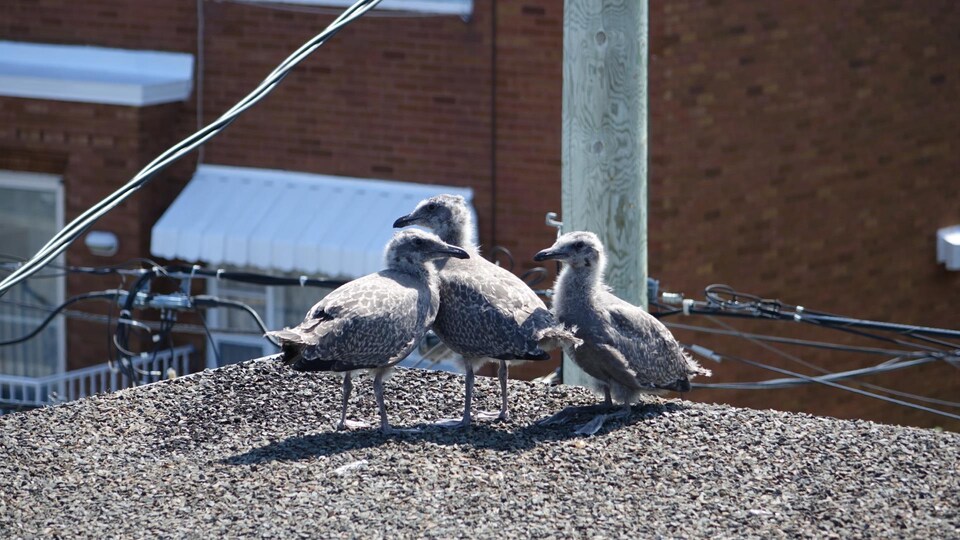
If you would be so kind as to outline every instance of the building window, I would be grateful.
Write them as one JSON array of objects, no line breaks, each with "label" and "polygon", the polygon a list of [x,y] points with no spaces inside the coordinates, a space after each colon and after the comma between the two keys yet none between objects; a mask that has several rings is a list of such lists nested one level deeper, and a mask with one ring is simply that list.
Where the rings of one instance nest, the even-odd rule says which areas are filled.
[{"label": "building window", "polygon": [[[266,325],[270,330],[298,325],[309,309],[332,289],[312,287],[285,287],[256,285],[224,280],[208,279],[208,290],[215,296],[245,303],[258,312]],[[207,321],[211,328],[213,347],[207,347],[207,367],[213,368],[276,353],[278,349],[265,339],[262,331],[247,311],[230,308],[218,308],[211,310]],[[239,271],[262,272],[258,269],[245,269],[228,268]]]},{"label": "building window", "polygon": [[[59,177],[52,175],[0,170],[0,262],[7,264],[33,256],[63,225],[63,188]],[[0,298],[0,342],[16,339],[34,330],[52,310],[64,301],[65,279],[54,269],[49,269],[18,285]],[[65,371],[65,336],[63,319],[57,318],[35,337],[22,343],[0,347],[0,374],[39,377]]]}]

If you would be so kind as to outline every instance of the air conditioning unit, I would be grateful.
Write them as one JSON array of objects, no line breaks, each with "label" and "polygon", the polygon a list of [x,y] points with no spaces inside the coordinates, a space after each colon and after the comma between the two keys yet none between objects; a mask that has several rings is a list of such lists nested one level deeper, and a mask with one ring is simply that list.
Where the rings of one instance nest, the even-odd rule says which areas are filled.
[{"label": "air conditioning unit", "polygon": [[960,225],[955,225],[950,227],[942,228],[937,231],[937,263],[945,263],[947,270],[960,271]]}]

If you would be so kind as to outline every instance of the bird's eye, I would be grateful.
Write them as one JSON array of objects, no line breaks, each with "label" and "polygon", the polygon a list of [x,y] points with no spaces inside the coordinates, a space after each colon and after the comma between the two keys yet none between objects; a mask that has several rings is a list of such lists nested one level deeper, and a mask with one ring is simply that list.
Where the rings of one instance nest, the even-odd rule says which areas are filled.
[{"label": "bird's eye", "polygon": [[418,246],[419,246],[423,245],[423,241],[421,238],[417,238],[414,240],[414,244]]},{"label": "bird's eye", "polygon": [[578,241],[574,244],[574,248],[577,249],[582,249],[585,245],[583,241]]},{"label": "bird's eye", "polygon": [[426,205],[427,210],[428,210],[432,211],[436,209],[437,205],[434,203],[430,203]]}]

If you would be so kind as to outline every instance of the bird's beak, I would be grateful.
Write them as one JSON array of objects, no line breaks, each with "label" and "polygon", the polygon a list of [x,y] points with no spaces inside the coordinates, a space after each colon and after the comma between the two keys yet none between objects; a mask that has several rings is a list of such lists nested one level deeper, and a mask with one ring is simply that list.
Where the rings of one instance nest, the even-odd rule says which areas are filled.
[{"label": "bird's beak", "polygon": [[542,261],[556,259],[561,258],[564,254],[563,249],[557,249],[552,247],[538,252],[534,257],[534,261],[540,262]]},{"label": "bird's beak", "polygon": [[437,252],[452,257],[460,259],[468,259],[470,255],[466,251],[458,247],[452,246],[446,246],[446,247],[438,249]]},{"label": "bird's beak", "polygon": [[417,221],[413,214],[408,214],[397,219],[393,224],[393,228],[400,228],[408,226],[413,224]]}]

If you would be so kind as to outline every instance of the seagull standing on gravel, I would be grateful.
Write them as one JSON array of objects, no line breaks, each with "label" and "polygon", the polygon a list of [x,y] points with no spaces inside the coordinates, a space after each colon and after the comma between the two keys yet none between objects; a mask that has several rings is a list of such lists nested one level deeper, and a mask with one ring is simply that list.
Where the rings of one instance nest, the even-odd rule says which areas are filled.
[{"label": "seagull standing on gravel", "polygon": [[465,250],[441,241],[436,235],[416,230],[397,232],[385,249],[386,269],[354,280],[334,290],[309,310],[304,321],[299,326],[267,333],[279,341],[282,349],[283,361],[297,371],[325,371],[344,372],[341,415],[337,430],[364,425],[346,420],[347,402],[352,389],[351,377],[355,372],[369,370],[374,372],[374,390],[380,415],[381,429],[385,434],[394,431],[389,425],[383,395],[383,378],[415,348],[436,317],[439,306],[439,285],[437,273],[431,261],[440,258],[469,258]]},{"label": "seagull standing on gravel", "polygon": [[[496,418],[502,421],[509,420],[507,381],[508,361],[549,360],[549,351],[564,344],[577,345],[580,340],[559,323],[533,291],[517,276],[480,256],[478,247],[474,239],[472,217],[463,196],[439,195],[420,202],[413,212],[396,220],[394,227],[420,225],[432,229],[444,242],[461,247],[471,255],[467,260],[449,259],[437,262],[440,279],[440,309],[432,329],[448,347],[465,359],[465,401],[463,417],[460,421],[446,422],[447,426],[468,426],[471,421],[471,406],[474,382],[474,371],[477,366],[492,359],[500,360],[498,374],[501,390],[501,408]],[[478,417],[487,418],[493,414],[479,413]]]},{"label": "seagull standing on gravel", "polygon": [[576,329],[576,336],[584,341],[580,347],[568,349],[568,353],[585,372],[597,380],[604,397],[604,405],[597,407],[566,409],[542,423],[557,423],[574,412],[586,409],[610,411],[615,400],[623,404],[623,410],[613,415],[601,414],[577,431],[583,434],[594,434],[608,417],[629,416],[631,403],[636,402],[641,394],[662,394],[668,391],[686,392],[690,390],[689,378],[695,375],[709,376],[710,372],[687,355],[667,328],[649,313],[615,296],[604,283],[605,256],[603,244],[593,232],[570,232],[559,237],[553,246],[536,254],[534,261],[555,259],[566,263],[554,287],[553,312],[561,322]]}]

